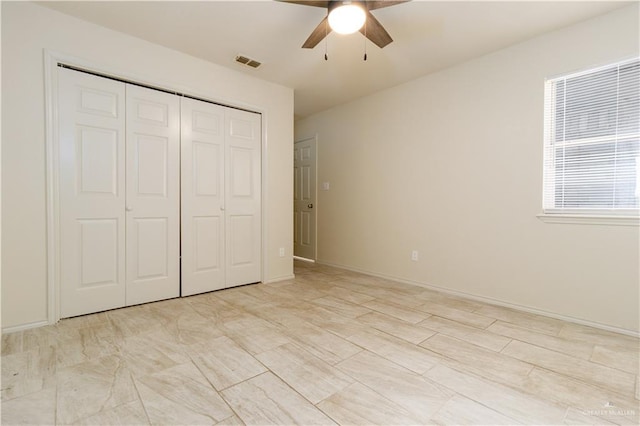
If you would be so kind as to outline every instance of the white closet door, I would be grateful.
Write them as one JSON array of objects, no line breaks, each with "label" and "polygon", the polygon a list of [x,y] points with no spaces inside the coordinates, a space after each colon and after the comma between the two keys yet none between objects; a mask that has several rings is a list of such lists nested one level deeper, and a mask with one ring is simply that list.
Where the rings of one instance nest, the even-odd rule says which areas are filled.
[{"label": "white closet door", "polygon": [[126,304],[131,305],[180,296],[180,107],[179,98],[175,95],[131,85],[126,85],[126,133],[127,137],[126,170],[127,281]]},{"label": "white closet door", "polygon": [[182,189],[182,295],[186,296],[219,289],[226,287],[225,281],[224,178],[225,139],[224,122],[224,107],[183,97],[181,101]]},{"label": "white closet door", "polygon": [[226,283],[228,287],[261,281],[261,116],[258,114],[227,108],[225,112],[226,180],[225,208],[226,218]]},{"label": "white closet door", "polygon": [[66,69],[61,68],[58,73],[59,107],[59,167],[60,277],[61,282],[60,313],[63,318],[120,307],[125,305],[125,84]]}]

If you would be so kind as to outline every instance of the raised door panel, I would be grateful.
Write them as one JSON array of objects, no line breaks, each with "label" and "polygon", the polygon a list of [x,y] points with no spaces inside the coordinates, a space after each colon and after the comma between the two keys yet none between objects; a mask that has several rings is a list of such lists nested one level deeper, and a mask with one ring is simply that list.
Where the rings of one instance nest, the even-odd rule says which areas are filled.
[{"label": "raised door panel", "polygon": [[168,274],[168,268],[169,262],[168,255],[170,251],[169,243],[168,222],[167,218],[137,218],[134,222],[135,229],[129,231],[135,233],[134,246],[129,249],[135,253],[137,266],[135,279],[136,281],[166,278]]},{"label": "raised door panel", "polygon": [[81,259],[79,273],[80,277],[79,288],[84,289],[96,286],[107,286],[117,284],[119,276],[119,238],[118,231],[119,225],[117,219],[85,219],[76,221],[79,227],[79,251]]},{"label": "raised door panel", "polygon": [[179,98],[173,95],[127,84],[127,199],[126,206],[127,228],[127,305],[136,304],[180,296],[180,113]]},{"label": "raised door panel", "polygon": [[78,180],[77,185],[78,191],[82,194],[93,196],[104,194],[111,196],[117,196],[118,174],[118,142],[119,134],[114,129],[77,126],[76,149],[77,166],[76,175]]},{"label": "raised door panel", "polygon": [[256,282],[261,280],[261,175],[261,115],[227,108],[225,113],[226,149],[226,208],[226,286],[232,286]]},{"label": "raised door panel", "polygon": [[219,289],[226,287],[224,270],[225,260],[224,198],[225,192],[225,181],[224,108],[216,105],[182,97],[181,102],[182,125],[181,129],[182,175],[181,213],[182,217],[182,282],[181,295],[186,296]]},{"label": "raised door panel", "polygon": [[222,222],[220,217],[193,217],[193,255],[194,259],[193,274],[202,274],[214,271],[219,271],[222,266],[220,247],[219,242],[221,238],[222,228],[221,229]]},{"label": "raised door panel", "polygon": [[125,115],[125,84],[68,69],[60,68],[58,75],[59,113],[59,136],[57,153],[59,177],[60,269],[60,316],[64,318],[125,306]]},{"label": "raised door panel", "polygon": [[135,153],[136,157],[133,164],[135,174],[130,178],[135,179],[135,197],[154,197],[167,198],[168,181],[170,173],[168,157],[169,143],[169,138],[149,135],[140,135],[136,134],[133,141],[129,142],[135,144]]}]

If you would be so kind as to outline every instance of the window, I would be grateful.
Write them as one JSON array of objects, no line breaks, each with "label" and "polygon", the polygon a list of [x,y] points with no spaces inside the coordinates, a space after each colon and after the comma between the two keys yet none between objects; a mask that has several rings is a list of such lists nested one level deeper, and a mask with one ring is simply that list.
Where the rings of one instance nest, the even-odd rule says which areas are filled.
[{"label": "window", "polygon": [[638,216],[640,204],[640,60],[635,59],[599,68],[547,80],[545,90],[544,182],[543,205],[545,214]]}]

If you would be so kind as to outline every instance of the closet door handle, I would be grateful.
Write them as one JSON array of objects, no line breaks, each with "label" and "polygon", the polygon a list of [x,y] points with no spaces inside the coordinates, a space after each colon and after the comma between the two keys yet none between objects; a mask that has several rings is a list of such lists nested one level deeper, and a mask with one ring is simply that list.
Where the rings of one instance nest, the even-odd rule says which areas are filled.
[{"label": "closet door handle", "polygon": [[224,206],[220,206],[220,210],[223,211],[225,210]]},{"label": "closet door handle", "polygon": [[126,206],[125,209],[128,213],[129,212],[133,211],[133,208],[130,206]]}]

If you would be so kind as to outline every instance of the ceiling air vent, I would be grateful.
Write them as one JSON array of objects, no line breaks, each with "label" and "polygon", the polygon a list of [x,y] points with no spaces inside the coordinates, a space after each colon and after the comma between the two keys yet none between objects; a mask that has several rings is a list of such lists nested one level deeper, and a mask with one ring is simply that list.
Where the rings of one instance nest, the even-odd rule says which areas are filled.
[{"label": "ceiling air vent", "polygon": [[246,65],[253,68],[258,68],[261,64],[261,62],[255,60],[242,55],[238,55],[235,59],[236,62]]}]

